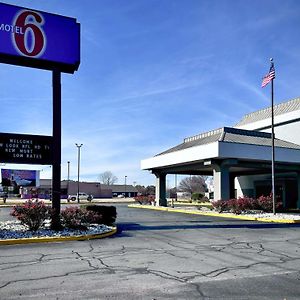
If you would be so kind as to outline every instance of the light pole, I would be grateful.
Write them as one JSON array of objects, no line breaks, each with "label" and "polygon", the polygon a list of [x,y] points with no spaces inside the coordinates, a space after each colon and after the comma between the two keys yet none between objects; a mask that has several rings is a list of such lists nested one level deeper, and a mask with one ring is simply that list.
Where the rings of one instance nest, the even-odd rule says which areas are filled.
[{"label": "light pole", "polygon": [[125,174],[125,199],[126,197],[126,186],[127,176]]},{"label": "light pole", "polygon": [[83,145],[84,144],[80,144],[80,145],[76,143],[77,144],[75,144],[78,149],[78,175],[77,190],[77,200],[78,204],[80,202],[79,195],[79,188],[80,172],[80,150]]},{"label": "light pole", "polygon": [[70,161],[68,161],[67,164],[68,168],[67,169],[68,174],[67,177],[67,196],[68,198],[69,190],[69,185],[70,171]]},{"label": "light pole", "polygon": [[175,201],[177,201],[177,174],[175,174]]}]

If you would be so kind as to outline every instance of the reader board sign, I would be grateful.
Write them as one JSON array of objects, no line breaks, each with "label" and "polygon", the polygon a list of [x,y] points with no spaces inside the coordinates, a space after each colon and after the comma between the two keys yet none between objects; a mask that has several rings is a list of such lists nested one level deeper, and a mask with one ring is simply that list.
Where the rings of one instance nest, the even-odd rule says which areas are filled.
[{"label": "reader board sign", "polygon": [[1,181],[2,186],[8,186],[19,187],[30,186],[34,187],[39,186],[39,171],[35,170],[23,170],[5,169],[1,169],[1,171],[2,183]]},{"label": "reader board sign", "polygon": [[73,73],[78,69],[80,62],[80,24],[76,22],[76,19],[58,15],[11,5],[0,3],[0,62],[43,69],[53,70],[57,69],[62,72],[69,73]]},{"label": "reader board sign", "polygon": [[0,162],[3,163],[31,164],[42,164],[51,165],[53,162],[53,137],[49,136],[30,135],[18,134],[4,133],[0,133]]}]

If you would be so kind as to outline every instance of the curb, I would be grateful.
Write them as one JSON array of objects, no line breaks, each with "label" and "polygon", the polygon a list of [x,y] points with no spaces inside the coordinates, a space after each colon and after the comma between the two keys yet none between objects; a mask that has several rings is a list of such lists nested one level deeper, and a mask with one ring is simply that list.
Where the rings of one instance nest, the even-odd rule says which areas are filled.
[{"label": "curb", "polygon": [[132,204],[127,206],[131,208],[136,208],[147,209],[163,211],[181,213],[197,215],[209,216],[227,218],[244,220],[253,221],[257,221],[271,223],[295,224],[300,223],[300,220],[284,219],[278,220],[280,219],[275,219],[263,218],[246,216],[234,215],[230,215],[222,213],[210,212],[192,211],[188,211],[183,209],[179,209],[167,207],[161,207],[153,206],[141,205]]},{"label": "curb", "polygon": [[94,239],[99,239],[108,237],[113,235],[117,233],[117,227],[112,227],[114,228],[110,231],[105,233],[98,234],[82,235],[76,236],[56,237],[39,237],[31,238],[11,239],[0,239],[0,245],[12,245],[21,244],[38,243],[55,242],[76,241],[80,241]]},{"label": "curb", "polygon": [[[192,206],[199,207],[197,206],[204,207],[202,206],[207,207],[212,207],[212,204],[210,202],[194,203],[190,203],[177,201],[176,203],[174,200],[174,204],[182,206]],[[171,201],[168,201],[169,204],[171,204]]]}]

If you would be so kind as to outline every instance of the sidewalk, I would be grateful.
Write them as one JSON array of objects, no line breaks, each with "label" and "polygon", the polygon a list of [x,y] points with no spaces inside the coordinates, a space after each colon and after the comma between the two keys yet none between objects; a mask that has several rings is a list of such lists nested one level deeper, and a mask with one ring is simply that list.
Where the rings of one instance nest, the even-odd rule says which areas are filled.
[{"label": "sidewalk", "polygon": [[[86,200],[81,200],[79,204],[92,204],[90,205],[97,204],[102,204],[107,203],[111,204],[116,203],[133,203],[136,201],[132,198],[95,198],[90,202]],[[0,201],[0,208],[3,207],[9,207],[15,205],[21,204],[30,199],[11,198],[8,198],[5,204],[1,198]],[[78,205],[78,201],[72,201],[68,202],[67,199],[61,199],[61,204],[64,205]],[[44,201],[46,205],[47,204],[51,205],[52,201],[48,199],[40,199],[40,198],[37,200]]]}]

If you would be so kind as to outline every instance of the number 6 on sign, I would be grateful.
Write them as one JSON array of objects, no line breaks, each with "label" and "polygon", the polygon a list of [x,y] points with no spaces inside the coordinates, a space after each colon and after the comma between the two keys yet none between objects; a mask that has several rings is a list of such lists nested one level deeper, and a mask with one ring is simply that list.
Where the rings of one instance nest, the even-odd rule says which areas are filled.
[{"label": "number 6 on sign", "polygon": [[13,40],[16,50],[21,54],[31,57],[38,57],[44,53],[46,46],[46,36],[41,26],[44,24],[44,19],[42,15],[37,12],[27,10],[23,10],[17,14],[15,18],[14,25],[21,29],[17,32],[13,32]]}]

